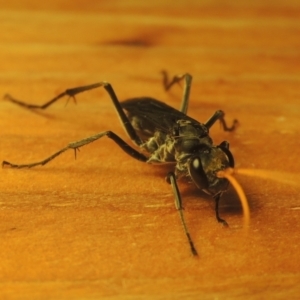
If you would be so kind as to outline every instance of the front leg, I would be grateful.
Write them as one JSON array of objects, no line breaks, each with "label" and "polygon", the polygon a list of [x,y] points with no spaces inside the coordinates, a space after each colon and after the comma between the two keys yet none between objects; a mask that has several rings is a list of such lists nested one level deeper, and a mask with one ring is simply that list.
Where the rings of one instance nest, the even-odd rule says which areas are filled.
[{"label": "front leg", "polygon": [[221,193],[219,194],[214,197],[215,201],[215,208],[216,218],[218,222],[223,224],[224,226],[228,227],[228,224],[224,219],[220,218],[219,213],[219,202],[222,194]]},{"label": "front leg", "polygon": [[181,198],[180,191],[179,191],[176,179],[176,175],[172,172],[170,172],[167,176],[166,178],[167,182],[171,184],[173,190],[175,201],[175,206],[179,213],[182,225],[183,225],[184,231],[189,242],[191,251],[194,256],[197,256],[198,254],[190,235],[190,234],[187,227],[183,213],[182,201]]}]

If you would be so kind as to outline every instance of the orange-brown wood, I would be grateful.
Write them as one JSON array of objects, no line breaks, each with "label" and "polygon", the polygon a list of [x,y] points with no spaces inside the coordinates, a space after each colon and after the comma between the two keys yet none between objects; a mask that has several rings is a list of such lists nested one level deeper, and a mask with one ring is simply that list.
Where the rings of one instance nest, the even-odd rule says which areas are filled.
[{"label": "orange-brown wood", "polygon": [[[183,90],[177,85],[167,94],[162,87],[160,70],[165,69],[171,74],[190,72],[193,76],[189,115],[204,122],[218,109],[224,109],[228,123],[236,117],[241,124],[234,133],[223,132],[217,124],[210,133],[215,142],[229,141],[238,168],[263,169],[279,174],[280,181],[237,175],[250,203],[251,221],[248,233],[244,232],[241,206],[234,191],[230,189],[221,201],[221,215],[229,222],[230,228],[224,228],[215,221],[213,201],[191,185],[180,183],[184,203],[186,220],[199,254],[198,259],[191,255],[174,203],[172,192],[164,179],[168,169],[141,163],[130,158],[109,139],[104,138],[81,149],[75,161],[73,151],[66,152],[44,167],[29,169],[0,169],[0,299],[215,299],[296,299],[300,292],[300,267],[299,256],[300,234],[299,164],[300,92],[300,4],[296,1],[239,1],[235,3],[220,1],[97,1],[85,3],[78,1],[49,1],[44,3],[33,1],[0,1],[0,94],[10,93],[17,98],[33,103],[42,103],[69,88],[105,80],[111,82],[120,100],[137,96],[152,96],[178,108]],[[105,130],[112,130],[128,141],[108,96],[102,88],[78,95],[76,105],[63,99],[45,111],[28,111],[3,100],[0,104],[0,159],[18,163],[34,162],[45,158],[69,143]]]}]

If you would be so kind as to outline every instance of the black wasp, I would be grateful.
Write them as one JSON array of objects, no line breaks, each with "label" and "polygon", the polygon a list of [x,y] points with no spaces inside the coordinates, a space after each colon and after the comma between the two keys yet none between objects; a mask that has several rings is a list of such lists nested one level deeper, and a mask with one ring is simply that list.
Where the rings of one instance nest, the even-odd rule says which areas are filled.
[{"label": "black wasp", "polygon": [[149,97],[133,98],[120,103],[110,83],[104,81],[90,85],[68,89],[43,105],[27,104],[6,94],[5,99],[21,106],[31,109],[45,109],[64,96],[69,96],[75,100],[75,95],[95,88],[102,87],[107,91],[115,107],[123,125],[132,142],[139,147],[141,151],[137,151],[112,131],[105,131],[78,141],[70,143],[65,147],[42,161],[29,164],[13,164],[4,160],[2,165],[14,168],[34,167],[40,165],[44,165],[68,149],[72,149],[76,152],[79,148],[105,136],[110,138],[130,156],[140,161],[152,164],[175,163],[175,170],[167,174],[166,181],[171,184],[175,198],[175,205],[180,214],[181,220],[193,254],[198,255],[185,222],[181,197],[177,184],[177,180],[183,177],[189,177],[198,188],[211,195],[215,200],[215,210],[217,221],[227,225],[226,221],[220,218],[218,210],[220,197],[227,189],[229,183],[227,179],[218,177],[217,172],[234,167],[234,160],[229,148],[229,143],[225,141],[218,145],[214,145],[208,131],[214,123],[219,120],[224,130],[229,131],[233,130],[237,122],[235,119],[231,127],[227,127],[224,118],[224,111],[217,110],[207,122],[201,123],[186,115],[188,107],[192,76],[188,74],[174,76],[173,80],[169,81],[166,72],[162,72],[164,77],[163,82],[166,90],[179,81],[184,80],[184,87],[182,103],[179,111],[158,100]]}]

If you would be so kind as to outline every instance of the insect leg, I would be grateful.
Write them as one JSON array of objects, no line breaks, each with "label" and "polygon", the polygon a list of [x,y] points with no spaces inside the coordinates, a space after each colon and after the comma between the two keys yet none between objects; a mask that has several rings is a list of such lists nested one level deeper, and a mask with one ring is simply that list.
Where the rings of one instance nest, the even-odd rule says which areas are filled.
[{"label": "insect leg", "polygon": [[231,127],[228,127],[224,118],[225,114],[222,110],[217,110],[211,118],[204,124],[208,129],[218,120],[220,121],[224,131],[233,131],[238,123],[238,122],[235,118]]},{"label": "insect leg", "polygon": [[69,89],[62,93],[45,103],[41,105],[31,104],[18,100],[14,98],[8,94],[5,95],[4,98],[5,99],[16,104],[29,109],[45,109],[47,108],[58,100],[64,97],[64,96],[68,96],[72,98],[76,103],[75,95],[80,93],[83,92],[102,86],[102,84],[97,83],[91,85],[83,86],[75,88]]},{"label": "insect leg", "polygon": [[179,83],[180,81],[184,79],[184,86],[182,100],[181,104],[180,111],[186,114],[188,109],[188,105],[190,92],[192,80],[192,76],[191,75],[187,73],[179,75],[175,75],[171,81],[169,81],[167,72],[166,71],[162,71],[163,79],[163,85],[165,89],[165,90],[169,90],[175,83]]},{"label": "insect leg", "polygon": [[95,84],[68,89],[54,98],[42,105],[29,104],[13,98],[9,95],[5,95],[6,99],[16,104],[24,107],[30,109],[45,109],[58,100],[64,96],[68,96],[72,98],[76,101],[75,96],[76,95],[83,92],[96,88],[103,86],[108,93],[115,107],[123,125],[127,133],[131,139],[135,144],[140,145],[143,143],[139,136],[137,134],[123,110],[117,97],[112,87],[108,82],[103,81]]},{"label": "insect leg", "polygon": [[2,167],[8,166],[12,168],[29,168],[34,167],[40,165],[44,165],[46,164],[67,150],[72,149],[75,151],[75,158],[76,156],[76,152],[79,148],[95,141],[105,136],[110,138],[119,145],[122,150],[123,150],[132,157],[140,161],[147,162],[148,158],[130,146],[117,135],[111,131],[105,131],[81,140],[74,142],[70,143],[64,148],[55,153],[42,161],[28,164],[15,164],[5,161],[2,162]]},{"label": "insect leg", "polygon": [[140,146],[143,142],[136,132],[129,120],[127,116],[122,108],[120,103],[110,83],[104,82],[100,83],[102,84],[105,89],[108,93],[111,99],[112,100],[118,115],[121,120],[122,123],[126,132],[131,139],[136,145]]},{"label": "insect leg", "polygon": [[215,208],[216,218],[218,222],[223,224],[224,226],[228,226],[227,222],[224,219],[220,218],[219,213],[219,202],[222,194],[221,193],[219,194],[214,197],[215,201]]},{"label": "insect leg", "polygon": [[167,175],[167,182],[169,182],[171,184],[173,191],[175,199],[175,206],[179,213],[182,224],[189,243],[190,245],[191,251],[194,256],[197,256],[198,254],[196,249],[194,245],[187,227],[183,213],[182,201],[181,198],[179,190],[177,185],[175,173],[171,172]]}]

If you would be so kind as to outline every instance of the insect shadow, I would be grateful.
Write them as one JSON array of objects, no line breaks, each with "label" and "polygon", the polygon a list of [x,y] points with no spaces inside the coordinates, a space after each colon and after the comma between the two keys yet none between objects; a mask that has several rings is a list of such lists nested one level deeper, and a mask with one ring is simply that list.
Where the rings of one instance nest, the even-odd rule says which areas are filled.
[{"label": "insect shadow", "polygon": [[58,100],[66,96],[74,99],[77,94],[97,88],[102,87],[106,90],[128,135],[133,143],[139,147],[139,151],[131,146],[111,130],[104,131],[75,142],[71,142],[65,147],[41,161],[27,164],[15,164],[4,160],[1,166],[15,168],[30,168],[46,164],[64,152],[70,149],[76,153],[78,149],[105,136],[111,139],[124,151],[133,158],[139,161],[151,164],[173,164],[173,170],[166,175],[166,179],[172,188],[175,200],[175,206],[179,213],[181,221],[193,255],[198,255],[184,218],[182,201],[177,181],[182,178],[188,178],[200,189],[211,196],[215,201],[215,213],[217,221],[227,226],[227,222],[219,216],[219,202],[222,195],[227,189],[229,182],[226,178],[218,176],[218,172],[234,167],[234,158],[229,149],[229,144],[226,140],[215,146],[209,134],[209,129],[219,120],[225,131],[233,131],[238,121],[234,120],[232,126],[228,127],[225,121],[223,110],[217,110],[205,123],[201,123],[187,115],[192,78],[188,73],[174,76],[172,80],[169,80],[167,73],[163,70],[163,85],[166,90],[183,80],[184,84],[182,102],[179,111],[162,102],[150,97],[142,97],[132,98],[122,102],[119,101],[111,84],[105,81],[69,89],[42,105],[29,104],[16,99],[9,95],[5,96],[6,100],[32,110],[46,109]]}]

